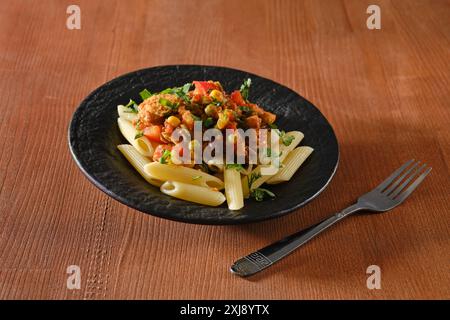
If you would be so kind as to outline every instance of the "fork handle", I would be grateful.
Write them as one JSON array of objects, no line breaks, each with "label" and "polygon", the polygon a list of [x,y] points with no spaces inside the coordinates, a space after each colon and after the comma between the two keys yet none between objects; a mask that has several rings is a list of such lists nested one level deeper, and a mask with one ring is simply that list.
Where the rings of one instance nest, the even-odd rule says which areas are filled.
[{"label": "fork handle", "polygon": [[352,213],[360,209],[357,205],[353,205],[342,211],[339,212],[320,222],[265,247],[238,260],[233,264],[230,270],[237,275],[244,277],[252,275],[265,269],[286,256],[328,228]]}]

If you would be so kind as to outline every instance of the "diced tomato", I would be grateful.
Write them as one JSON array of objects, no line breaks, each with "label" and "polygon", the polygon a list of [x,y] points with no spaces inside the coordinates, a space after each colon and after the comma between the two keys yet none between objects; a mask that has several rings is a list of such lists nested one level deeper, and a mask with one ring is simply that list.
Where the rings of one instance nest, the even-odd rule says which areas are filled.
[{"label": "diced tomato", "polygon": [[236,90],[231,93],[231,97],[232,101],[233,101],[239,106],[245,106],[247,104],[244,100],[242,96],[240,91]]},{"label": "diced tomato", "polygon": [[226,125],[225,129],[231,129],[236,130],[237,128],[237,123],[235,122],[230,122]]},{"label": "diced tomato", "polygon": [[193,103],[198,103],[202,102],[202,95],[200,94],[195,93],[197,94],[193,94],[191,101]]},{"label": "diced tomato", "polygon": [[170,151],[172,150],[172,146],[170,145],[164,144],[160,144],[155,150],[153,156],[153,160],[155,161],[159,161],[162,156],[163,155],[165,150],[169,150]]},{"label": "diced tomato", "polygon": [[233,110],[229,109],[225,109],[223,112],[225,115],[228,121],[234,121],[236,120],[235,113]]},{"label": "diced tomato", "polygon": [[195,84],[195,89],[194,94],[206,95],[210,91],[216,89],[220,89],[215,83],[206,81],[193,81],[194,86]]},{"label": "diced tomato", "polygon": [[261,118],[260,118],[256,115],[254,115],[249,117],[244,121],[246,121],[246,125],[250,128],[260,128],[261,124]]},{"label": "diced tomato", "polygon": [[143,133],[149,140],[157,142],[162,142],[160,138],[161,133],[162,129],[162,126],[158,125],[152,125],[152,126],[144,128]]}]

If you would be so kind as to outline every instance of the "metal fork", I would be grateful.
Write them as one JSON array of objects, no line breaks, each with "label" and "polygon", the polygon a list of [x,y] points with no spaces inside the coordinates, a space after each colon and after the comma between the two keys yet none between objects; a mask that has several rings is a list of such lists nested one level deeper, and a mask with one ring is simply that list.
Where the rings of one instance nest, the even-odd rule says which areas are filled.
[{"label": "metal fork", "polygon": [[384,212],[394,208],[403,202],[411,194],[430,172],[432,168],[423,163],[417,162],[412,159],[393,172],[390,176],[374,189],[358,198],[356,203],[324,220],[316,224],[298,232],[248,255],[238,260],[231,266],[230,271],[235,274],[244,277],[252,275],[265,269],[286,256],[313,238],[326,229],[348,216],[360,210],[367,210],[377,212]]}]

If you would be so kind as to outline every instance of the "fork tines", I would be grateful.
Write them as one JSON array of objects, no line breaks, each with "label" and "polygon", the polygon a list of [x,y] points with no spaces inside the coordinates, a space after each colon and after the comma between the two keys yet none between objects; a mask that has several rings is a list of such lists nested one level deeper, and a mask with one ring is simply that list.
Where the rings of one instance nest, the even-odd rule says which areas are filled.
[{"label": "fork tines", "polygon": [[390,176],[377,187],[376,189],[380,192],[388,197],[393,200],[402,201],[408,197],[417,187],[424,179],[428,175],[432,168],[423,163],[422,166],[420,161],[416,161],[413,159],[405,163]]}]

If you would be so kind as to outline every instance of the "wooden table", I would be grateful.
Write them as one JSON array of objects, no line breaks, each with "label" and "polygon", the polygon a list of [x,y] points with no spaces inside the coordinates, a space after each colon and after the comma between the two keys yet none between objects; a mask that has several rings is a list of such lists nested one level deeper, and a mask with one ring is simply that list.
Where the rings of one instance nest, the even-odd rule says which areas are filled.
[{"label": "wooden table", "polygon": [[[450,78],[450,2],[442,0],[398,1],[379,0],[273,1],[210,0],[206,1],[76,1],[81,9],[81,30],[66,29],[68,1],[3,1],[0,13],[0,94],[2,101],[0,126],[0,298],[89,299],[315,299],[450,298],[449,248]],[[333,181],[317,200],[285,217],[261,223],[238,226],[207,226],[178,223],[146,215],[124,206],[99,191],[82,174],[70,157],[67,141],[67,128],[72,114],[83,97],[106,81],[131,70],[165,64],[199,64],[227,66],[249,71],[274,80],[292,88],[317,105],[334,127],[341,147],[340,166]],[[383,179],[391,171],[410,158],[420,159],[433,166],[433,172],[406,203],[387,214],[353,217],[327,232],[267,271],[249,279],[238,278],[228,271],[230,264],[238,257],[313,223],[342,208]],[[375,2],[381,7],[381,30],[368,30],[366,8]],[[366,270],[371,264],[381,267],[381,290],[368,290]],[[81,289],[69,290],[66,285],[69,265],[78,265],[81,271]]]}]

